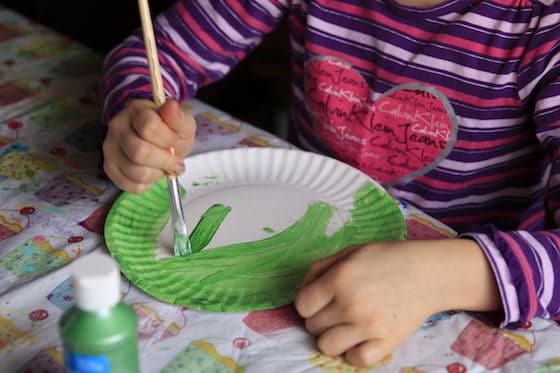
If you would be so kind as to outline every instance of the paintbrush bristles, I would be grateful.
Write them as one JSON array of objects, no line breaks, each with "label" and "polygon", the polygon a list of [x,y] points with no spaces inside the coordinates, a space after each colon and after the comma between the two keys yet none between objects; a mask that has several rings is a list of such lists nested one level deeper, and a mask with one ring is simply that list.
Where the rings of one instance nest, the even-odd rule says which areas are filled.
[{"label": "paintbrush bristles", "polygon": [[188,236],[186,233],[178,232],[174,232],[173,239],[173,244],[174,256],[184,256],[192,254],[192,249],[190,241]]}]

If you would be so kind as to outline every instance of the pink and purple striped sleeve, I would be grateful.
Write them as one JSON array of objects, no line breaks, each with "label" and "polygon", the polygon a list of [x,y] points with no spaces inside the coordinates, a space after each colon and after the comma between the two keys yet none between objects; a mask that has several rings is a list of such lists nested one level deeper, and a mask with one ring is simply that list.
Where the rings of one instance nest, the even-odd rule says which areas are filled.
[{"label": "pink and purple striped sleeve", "polygon": [[[217,2],[204,0],[183,0],[176,3],[156,18],[154,25],[165,91],[167,96],[183,101],[195,95],[198,88],[218,80],[224,76],[252,50],[257,46],[265,35],[274,29],[286,11],[285,0],[252,1],[248,0],[226,0]],[[135,98],[152,100],[151,89],[142,33],[138,30],[110,52],[106,58],[103,78],[100,85],[103,121],[107,123],[110,118],[120,111],[127,101]]]},{"label": "pink and purple striped sleeve", "polygon": [[504,315],[500,326],[516,328],[522,326],[535,317],[540,317],[548,319],[557,319],[560,314],[560,288],[557,283],[560,276],[560,241],[558,232],[544,231],[537,232],[521,231],[504,232],[493,229],[486,233],[467,234],[477,240],[485,252],[495,273],[502,300]]},{"label": "pink and purple striped sleeve", "polygon": [[[520,97],[525,100],[533,99],[534,109],[532,120],[536,127],[536,136],[547,153],[549,161],[544,177],[547,178],[546,188],[525,212],[516,231],[501,231],[489,226],[481,233],[465,234],[477,240],[485,252],[494,270],[502,298],[504,316],[501,326],[510,327],[519,327],[536,317],[560,321],[560,121],[560,52],[542,43],[538,43],[521,66],[518,80],[520,84]],[[560,29],[560,24],[547,29],[551,39],[557,40]],[[544,30],[541,35],[547,35]]]}]

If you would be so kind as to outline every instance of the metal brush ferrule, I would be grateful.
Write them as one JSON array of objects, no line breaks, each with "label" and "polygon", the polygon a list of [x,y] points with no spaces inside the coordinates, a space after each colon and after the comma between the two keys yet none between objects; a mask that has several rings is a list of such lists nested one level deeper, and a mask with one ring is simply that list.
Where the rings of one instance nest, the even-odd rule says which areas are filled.
[{"label": "metal brush ferrule", "polygon": [[178,180],[176,177],[170,177],[167,182],[169,191],[169,196],[171,211],[172,222],[175,228],[178,222],[179,225],[184,225],[184,215],[182,206],[181,201],[180,190]]}]

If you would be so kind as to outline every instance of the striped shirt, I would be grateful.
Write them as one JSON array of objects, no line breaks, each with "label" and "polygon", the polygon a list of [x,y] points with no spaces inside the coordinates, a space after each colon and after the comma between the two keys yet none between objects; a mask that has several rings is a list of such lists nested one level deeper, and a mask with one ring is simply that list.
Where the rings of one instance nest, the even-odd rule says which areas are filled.
[{"label": "striped shirt", "polygon": [[[195,95],[198,88],[220,79],[263,39],[284,16],[289,17],[292,73],[291,138],[299,146],[344,160],[378,180],[395,196],[405,200],[457,230],[462,236],[474,238],[482,247],[496,275],[504,310],[502,326],[519,327],[534,317],[558,318],[560,314],[560,121],[560,3],[549,0],[450,0],[434,7],[422,9],[400,5],[394,0],[182,0],[156,18],[156,29],[167,96],[184,100]],[[141,35],[137,32],[108,54],[101,90],[105,122],[131,98],[151,98],[149,78]]]}]

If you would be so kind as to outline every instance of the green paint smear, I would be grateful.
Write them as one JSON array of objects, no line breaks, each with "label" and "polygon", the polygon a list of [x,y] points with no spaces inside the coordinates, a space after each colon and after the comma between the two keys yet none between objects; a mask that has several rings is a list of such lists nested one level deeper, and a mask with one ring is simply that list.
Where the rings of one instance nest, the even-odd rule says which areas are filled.
[{"label": "green paint smear", "polygon": [[395,200],[384,191],[371,184],[367,184],[354,195],[354,208],[348,212],[350,217],[331,237],[327,233],[329,224],[338,208],[323,202],[310,203],[303,217],[286,229],[270,237],[261,240],[236,244],[200,251],[213,235],[221,222],[217,217],[228,213],[218,205],[222,215],[216,215],[216,219],[202,219],[199,223],[201,233],[191,237],[191,245],[201,249],[196,253],[182,257],[174,257],[156,260],[157,238],[170,215],[165,180],[156,184],[149,192],[138,195],[123,193],[108,214],[105,227],[105,237],[108,248],[119,263],[121,269],[131,282],[147,293],[164,301],[197,309],[216,311],[239,311],[272,308],[292,302],[295,296],[295,288],[301,281],[314,261],[335,253],[348,246],[374,241],[404,239],[406,234],[405,221]]},{"label": "green paint smear", "polygon": [[268,233],[271,234],[276,232],[271,228],[269,227],[263,227],[263,229],[262,230],[266,233]]},{"label": "green paint smear", "polygon": [[202,186],[206,186],[215,185],[218,178],[218,176],[204,176],[204,180],[205,179],[209,181],[200,182],[194,181],[190,184],[194,187]]},{"label": "green paint smear", "polygon": [[207,246],[215,234],[221,224],[227,215],[231,211],[231,207],[220,204],[215,204],[208,209],[202,216],[189,237],[189,241],[191,242],[192,252],[193,253],[199,252]]}]

